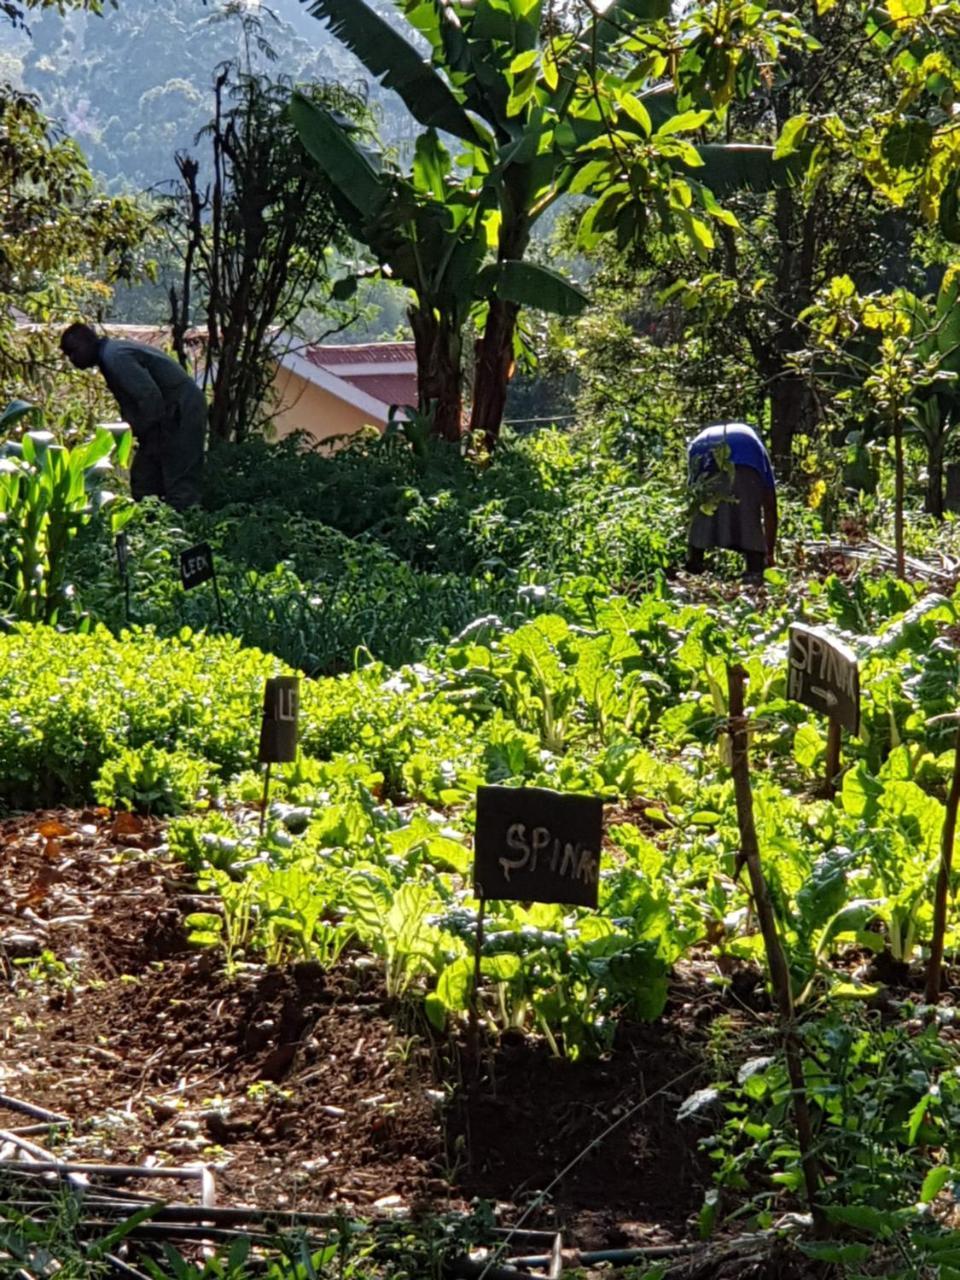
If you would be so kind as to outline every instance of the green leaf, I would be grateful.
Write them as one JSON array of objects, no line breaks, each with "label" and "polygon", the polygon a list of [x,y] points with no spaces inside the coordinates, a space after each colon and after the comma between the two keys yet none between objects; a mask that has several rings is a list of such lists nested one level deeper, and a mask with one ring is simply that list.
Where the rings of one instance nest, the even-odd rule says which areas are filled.
[{"label": "green leaf", "polygon": [[864,1232],[879,1238],[887,1237],[897,1231],[905,1220],[904,1216],[895,1212],[879,1210],[867,1205],[855,1205],[853,1206],[827,1206],[825,1212],[828,1219]]},{"label": "green leaf", "polygon": [[648,109],[638,96],[628,93],[618,95],[618,104],[629,118],[640,126],[643,133],[649,137],[653,131],[653,124]]},{"label": "green leaf", "polygon": [[469,117],[450,87],[400,34],[395,23],[388,22],[363,0],[304,0],[311,15],[327,21],[331,31],[385,87],[397,92],[413,116],[424,126],[437,128],[469,142],[476,141],[476,131]]},{"label": "green leaf", "polygon": [[446,148],[440,143],[435,130],[431,128],[418,136],[415,148],[413,167],[414,185],[420,191],[426,192],[439,203],[443,203],[447,192],[447,178],[450,168],[450,155]]},{"label": "green leaf", "polygon": [[39,407],[19,399],[15,399],[9,403],[0,415],[0,433],[6,433],[19,421],[29,415],[40,415]]},{"label": "green leaf", "polygon": [[522,964],[520,957],[510,952],[481,957],[481,974],[495,982],[507,982],[512,980],[521,972]]},{"label": "green leaf", "polygon": [[895,123],[886,133],[881,144],[881,150],[884,157],[895,168],[909,171],[918,169],[925,164],[929,156],[934,135],[934,125],[927,120],[915,117],[908,117]]},{"label": "green leaf", "polygon": [[290,105],[291,118],[305,148],[343,197],[363,219],[372,220],[382,211],[390,195],[389,188],[348,134],[328,112],[301,94],[295,92]]},{"label": "green leaf", "polygon": [[441,973],[437,982],[436,997],[446,1011],[454,1013],[465,1011],[469,1006],[473,982],[473,969],[474,961],[472,956],[462,956],[444,969]]},{"label": "green leaf", "polygon": [[709,188],[716,196],[721,197],[743,190],[766,191],[795,183],[802,175],[804,164],[799,153],[776,160],[772,148],[753,144],[711,144],[696,147],[703,165],[695,174],[696,180]]},{"label": "green leaf", "polygon": [[657,136],[664,136],[681,132],[686,132],[698,129],[710,119],[713,113],[707,109],[687,110],[671,117],[661,124],[657,131]]},{"label": "green leaf", "polygon": [[870,1246],[862,1243],[838,1244],[827,1242],[807,1242],[799,1241],[799,1247],[806,1256],[822,1262],[838,1264],[848,1264],[852,1265],[866,1261],[870,1253]]},{"label": "green leaf", "polygon": [[781,160],[795,152],[805,139],[809,128],[810,121],[808,114],[800,114],[786,121],[774,148],[773,155],[773,160]]},{"label": "green leaf", "polygon": [[522,73],[536,64],[539,54],[538,49],[531,49],[517,54],[512,60],[509,67],[510,73],[516,75]]},{"label": "green leaf", "polygon": [[481,276],[482,283],[492,295],[508,301],[562,316],[577,316],[589,305],[589,298],[576,286],[552,269],[528,262],[508,259],[497,263],[485,269]]},{"label": "green leaf", "polygon": [[102,1259],[129,1235],[138,1226],[154,1217],[162,1207],[160,1203],[146,1205],[132,1214],[114,1227],[105,1235],[90,1245],[87,1250],[87,1256],[92,1262]]},{"label": "green leaf", "polygon": [[930,1169],[924,1178],[921,1188],[920,1197],[920,1203],[927,1204],[932,1202],[943,1188],[953,1178],[953,1170],[947,1165],[938,1165]]},{"label": "green leaf", "polygon": [[826,745],[825,738],[813,725],[804,724],[797,729],[794,740],[794,758],[803,768],[814,769],[818,762],[825,753]]}]

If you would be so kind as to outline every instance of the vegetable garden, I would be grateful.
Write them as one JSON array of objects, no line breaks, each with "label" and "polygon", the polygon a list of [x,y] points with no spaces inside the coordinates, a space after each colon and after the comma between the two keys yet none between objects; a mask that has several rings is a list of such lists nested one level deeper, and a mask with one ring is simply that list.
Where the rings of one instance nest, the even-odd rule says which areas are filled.
[{"label": "vegetable garden", "polygon": [[[170,198],[110,196],[26,85],[62,55],[4,54],[0,103],[0,387],[17,398],[0,415],[0,1275],[14,1280],[412,1280],[840,1278],[960,1278],[960,925],[953,854],[960,789],[960,457],[956,1],[806,2],[789,13],[742,2],[677,7],[654,0],[307,0],[337,50],[333,83],[279,68],[261,5],[233,4],[172,30],[210,33],[222,17],[238,54],[215,70],[212,123],[171,160],[181,180]],[[131,441],[100,381],[58,364],[53,328],[134,300],[157,320],[211,405],[202,504],[185,512],[126,497]],[[294,337],[392,331],[405,307],[419,401],[344,439],[270,438],[284,423],[275,366]],[[772,447],[780,495],[778,563],[748,587],[721,553],[706,578],[681,570],[691,514],[719,500],[714,484],[685,486],[685,446],[695,423],[756,420]],[[481,896],[485,805],[536,793],[594,813],[599,848],[546,824],[505,830],[502,872],[563,860],[578,891]],[[98,0],[0,0],[0,21],[29,49],[28,9],[55,10],[99,84]],[[799,630],[846,662],[846,736],[807,705],[833,707],[826,666],[808,696],[788,657]],[[297,749],[263,752],[274,688]],[[178,73],[139,99],[156,104],[203,95]],[[72,118],[91,142],[116,130],[79,97]]]},{"label": "vegetable garden", "polygon": [[[640,1275],[670,1274],[699,1236],[701,1275],[744,1264],[743,1248],[777,1252],[799,1235],[790,1266],[840,1265],[878,1275],[896,1249],[902,1275],[949,1274],[958,1106],[952,967],[959,922],[950,910],[944,999],[930,1008],[922,996],[953,747],[960,618],[947,559],[938,584],[867,571],[771,571],[759,592],[666,578],[676,541],[649,522],[631,538],[595,519],[594,545],[580,547],[568,522],[607,498],[583,485],[571,443],[547,434],[507,449],[485,478],[504,512],[501,548],[461,546],[461,569],[440,580],[414,530],[468,502],[450,484],[476,485],[464,462],[420,460],[396,501],[370,505],[377,531],[351,530],[364,627],[391,638],[344,669],[295,647],[310,630],[275,612],[284,591],[349,636],[350,574],[347,534],[295,512],[262,522],[291,552],[272,576],[252,562],[276,551],[237,540],[244,509],[230,504],[185,517],[107,497],[57,544],[45,532],[73,490],[57,489],[34,526],[9,519],[3,532],[23,550],[32,527],[38,563],[64,556],[44,621],[12,622],[0,639],[0,793],[5,798],[3,934],[5,1031],[0,1046],[0,1090],[68,1118],[45,1130],[59,1158],[81,1163],[206,1162],[224,1187],[272,1212],[354,1215],[371,1276],[461,1265],[471,1245],[495,1246],[492,1221],[462,1213],[472,1196],[517,1204],[500,1222],[562,1230],[590,1256],[619,1243]],[[489,901],[477,974],[472,849],[476,788],[489,782],[603,797],[606,811],[598,909]],[[780,1031],[766,990],[764,945],[746,876],[729,748],[728,668],[746,669],[753,801],[761,858],[788,967],[820,1176],[816,1207],[830,1238],[810,1235]],[[837,796],[824,793],[825,724],[787,695],[786,628],[800,618],[842,637],[860,659],[860,734],[847,740]],[[266,814],[256,746],[264,678],[296,670],[301,662],[300,751],[295,764],[276,767]],[[288,469],[290,503],[314,466],[367,477],[397,451],[389,440],[325,462],[256,444],[256,460]],[[175,578],[179,548],[209,537],[221,568],[226,634],[203,587],[185,595]],[[29,432],[5,477],[71,474],[72,454]],[[120,526],[130,539],[130,624],[111,543]],[[447,1237],[431,1243],[424,1205],[454,1213]],[[250,617],[270,630],[277,656],[246,643]],[[413,623],[404,581],[423,589],[424,611]],[[78,1107],[68,1061],[84,1065]],[[327,1242],[339,1267],[355,1245]],[[677,509],[662,490],[663,525]],[[709,1251],[735,1243],[732,1263]]]}]

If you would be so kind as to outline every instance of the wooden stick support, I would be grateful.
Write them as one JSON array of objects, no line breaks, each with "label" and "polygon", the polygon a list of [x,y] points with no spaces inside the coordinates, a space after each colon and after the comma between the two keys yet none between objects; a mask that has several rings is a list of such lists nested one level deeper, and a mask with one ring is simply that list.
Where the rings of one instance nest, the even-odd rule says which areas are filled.
[{"label": "wooden stick support", "polygon": [[271,774],[271,763],[265,764],[264,783],[264,787],[261,806],[261,811],[259,829],[259,837],[263,838],[265,831],[266,820],[269,801],[269,797]]},{"label": "wooden stick support", "polygon": [[224,617],[217,575],[215,569],[213,569],[211,580],[213,588],[219,623],[221,630],[224,628]]},{"label": "wooden stick support", "polygon": [[820,1181],[803,1071],[800,1043],[796,1029],[792,990],[786,958],[779,936],[769,890],[762,868],[754,817],[749,769],[747,720],[745,714],[746,670],[740,666],[728,667],[728,676],[732,770],[741,842],[741,855],[749,873],[752,893],[766,952],[772,988],[778,1009],[787,1069],[791,1084],[794,1115],[807,1200],[816,1228],[823,1231],[824,1219],[818,1203]]},{"label": "wooden stick support", "polygon": [[955,756],[951,786],[947,800],[941,836],[941,857],[935,896],[933,931],[927,971],[925,997],[927,1004],[935,1004],[939,998],[947,919],[947,910],[958,809],[960,805],[960,724],[958,727],[954,746]]},{"label": "wooden stick support", "polygon": [[836,792],[837,779],[840,771],[842,729],[839,721],[831,715],[828,720],[825,774],[825,782],[827,794],[832,798]]},{"label": "wooden stick support", "polygon": [[469,1012],[469,1038],[472,1056],[477,1063],[479,1062],[479,1004],[481,981],[481,969],[486,899],[480,894],[476,928],[474,942],[474,969]]}]

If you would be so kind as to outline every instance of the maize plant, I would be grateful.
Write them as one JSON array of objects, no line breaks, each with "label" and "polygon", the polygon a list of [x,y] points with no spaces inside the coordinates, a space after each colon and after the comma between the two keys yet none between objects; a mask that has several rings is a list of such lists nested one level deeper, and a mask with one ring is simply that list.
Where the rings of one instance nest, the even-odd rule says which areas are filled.
[{"label": "maize plant", "polygon": [[[55,623],[64,600],[66,551],[79,529],[114,499],[115,494],[103,486],[118,465],[125,466],[132,446],[129,430],[118,434],[101,427],[90,441],[70,447],[58,443],[51,431],[25,430],[19,442],[8,441],[0,446],[0,616],[23,621]],[[0,415],[0,434],[37,411],[24,403],[16,400]]]}]

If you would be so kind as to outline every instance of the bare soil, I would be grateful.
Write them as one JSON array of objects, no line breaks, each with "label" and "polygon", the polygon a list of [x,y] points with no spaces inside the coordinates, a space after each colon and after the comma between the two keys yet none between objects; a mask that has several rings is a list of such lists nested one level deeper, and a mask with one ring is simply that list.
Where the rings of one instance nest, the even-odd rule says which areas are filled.
[{"label": "bare soil", "polygon": [[[478,1069],[459,1042],[437,1038],[410,1006],[391,1006],[374,972],[347,958],[331,973],[305,963],[278,970],[252,965],[228,979],[214,956],[187,944],[183,917],[206,906],[185,873],[166,856],[160,824],[95,811],[30,814],[0,822],[0,1092],[69,1116],[70,1127],[31,1139],[75,1161],[213,1167],[219,1202],[308,1211],[341,1207],[368,1213],[466,1208],[476,1196],[495,1201],[509,1222],[543,1192],[547,1194],[526,1225],[561,1227],[567,1246],[602,1248],[668,1243],[688,1236],[710,1178],[695,1129],[676,1121],[678,1104],[711,1077],[705,1054],[709,1023],[721,1011],[734,1026],[751,994],[746,988],[721,996],[693,964],[675,979],[667,1014],[655,1024],[623,1025],[615,1051],[601,1062],[572,1063],[552,1058],[540,1040],[517,1037],[487,1048]],[[0,1107],[0,1127],[16,1128],[31,1121]],[[170,1184],[156,1181],[135,1188],[171,1196]],[[175,1195],[186,1200],[196,1193],[185,1184]],[[0,1158],[14,1153],[0,1134]]]}]

